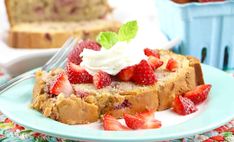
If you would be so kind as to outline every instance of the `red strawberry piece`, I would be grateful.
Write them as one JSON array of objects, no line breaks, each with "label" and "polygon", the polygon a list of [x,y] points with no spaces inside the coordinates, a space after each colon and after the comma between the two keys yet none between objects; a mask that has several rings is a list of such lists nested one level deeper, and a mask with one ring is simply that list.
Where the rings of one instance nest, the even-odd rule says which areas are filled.
[{"label": "red strawberry piece", "polygon": [[124,119],[126,124],[129,128],[136,129],[145,129],[160,128],[161,126],[161,122],[155,119],[154,116],[154,112],[152,111],[144,111],[146,112],[139,113],[134,116],[135,115],[125,114],[124,115]]},{"label": "red strawberry piece", "polygon": [[132,75],[132,79],[136,84],[143,85],[152,85],[157,82],[156,76],[154,72],[154,71],[146,60],[142,60],[138,65],[136,65],[133,76]]},{"label": "red strawberry piece", "polygon": [[147,56],[153,56],[160,59],[160,55],[158,51],[159,50],[154,50],[147,48],[144,49],[144,54]]},{"label": "red strawberry piece", "polygon": [[196,87],[195,89],[184,94],[184,97],[188,98],[196,105],[201,103],[206,100],[210,91],[211,87],[211,85],[209,84],[204,84],[206,85],[201,85]]},{"label": "red strawberry piece", "polygon": [[99,89],[103,88],[110,85],[112,81],[110,75],[102,71],[100,71],[96,73],[93,77],[93,82],[96,88]]},{"label": "red strawberry piece", "polygon": [[67,75],[63,72],[59,74],[58,74],[55,79],[50,85],[50,94],[57,95],[61,94],[59,93],[64,93],[62,94],[69,96],[67,95],[71,95],[73,93],[73,89],[72,86],[69,81]]},{"label": "red strawberry piece", "polygon": [[92,75],[91,75],[84,69],[78,65],[75,64],[71,62],[68,62],[66,67],[66,71],[68,76],[69,81],[73,84],[88,83],[92,83],[93,78]]},{"label": "red strawberry piece", "polygon": [[106,114],[105,114],[103,118],[103,124],[104,130],[111,131],[117,131],[130,130],[130,129],[120,123],[117,119],[110,115]]},{"label": "red strawberry piece", "polygon": [[192,113],[196,111],[197,111],[197,109],[194,104],[190,99],[180,96],[176,96],[172,107],[175,112],[181,115],[187,115]]},{"label": "red strawberry piece", "polygon": [[131,66],[129,67],[128,67],[120,71],[117,76],[118,76],[118,78],[122,81],[127,81],[131,80],[132,77],[134,73],[135,67],[136,66]]},{"label": "red strawberry piece", "polygon": [[217,136],[213,136],[209,138],[213,140],[215,141],[222,142],[225,140],[224,136],[218,135]]},{"label": "red strawberry piece", "polygon": [[68,57],[68,61],[69,61],[77,65],[81,65],[80,64],[82,61],[82,57],[81,59],[80,55],[83,51],[84,48],[91,49],[97,51],[98,51],[102,48],[101,47],[98,43],[94,41],[86,40],[87,41],[82,41],[75,47],[74,48],[69,54]]},{"label": "red strawberry piece", "polygon": [[149,56],[148,60],[150,65],[152,68],[154,70],[158,68],[163,65],[163,61],[160,60],[160,59],[153,56]]},{"label": "red strawberry piece", "polygon": [[175,72],[177,68],[178,64],[177,61],[172,58],[168,60],[166,67],[167,70],[170,71]]}]

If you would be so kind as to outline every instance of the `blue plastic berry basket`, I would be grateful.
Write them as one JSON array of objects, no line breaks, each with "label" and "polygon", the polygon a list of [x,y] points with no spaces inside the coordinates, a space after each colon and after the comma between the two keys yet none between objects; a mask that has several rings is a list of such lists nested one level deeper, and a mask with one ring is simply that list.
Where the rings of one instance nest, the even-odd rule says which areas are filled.
[{"label": "blue plastic berry basket", "polygon": [[174,50],[182,54],[188,55],[192,55],[198,58],[204,63],[217,67],[221,69],[234,68],[234,1],[232,0],[221,2],[197,3],[178,4],[170,0],[155,0],[158,13],[160,21],[161,29],[168,37],[170,39],[180,37],[182,40],[181,44],[177,46]]}]

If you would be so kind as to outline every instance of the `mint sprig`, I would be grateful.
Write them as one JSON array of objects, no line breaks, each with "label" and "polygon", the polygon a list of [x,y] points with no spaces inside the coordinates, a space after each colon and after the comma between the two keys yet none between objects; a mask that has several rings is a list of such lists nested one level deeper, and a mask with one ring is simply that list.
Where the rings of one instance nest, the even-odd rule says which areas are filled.
[{"label": "mint sprig", "polygon": [[129,22],[120,27],[118,34],[118,37],[119,41],[126,41],[128,42],[136,36],[138,30],[138,26],[137,21],[133,21]]},{"label": "mint sprig", "polygon": [[97,39],[97,43],[98,41],[102,46],[103,47],[107,49],[108,49],[110,48],[118,42],[118,35],[114,32],[102,32],[98,35]]},{"label": "mint sprig", "polygon": [[97,42],[101,44],[103,48],[109,49],[113,46],[118,42],[120,41],[124,42],[128,42],[136,36],[138,29],[138,25],[137,21],[131,21],[122,25],[119,30],[118,34],[114,32],[101,32],[97,37]]}]

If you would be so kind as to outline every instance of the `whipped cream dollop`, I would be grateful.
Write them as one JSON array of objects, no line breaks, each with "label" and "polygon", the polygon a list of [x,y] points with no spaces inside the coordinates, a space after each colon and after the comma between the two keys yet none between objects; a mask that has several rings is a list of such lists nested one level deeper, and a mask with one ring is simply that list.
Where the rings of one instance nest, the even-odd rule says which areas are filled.
[{"label": "whipped cream dollop", "polygon": [[146,55],[144,53],[142,46],[138,44],[133,40],[130,42],[117,42],[112,48],[108,49],[103,48],[102,47],[100,51],[96,51],[89,49],[84,49],[82,53],[79,55],[82,57],[82,61],[80,65],[82,67],[92,75],[93,75],[99,71],[103,71],[111,75],[115,75],[119,73],[124,68],[138,64],[141,60],[146,59],[147,59]]}]

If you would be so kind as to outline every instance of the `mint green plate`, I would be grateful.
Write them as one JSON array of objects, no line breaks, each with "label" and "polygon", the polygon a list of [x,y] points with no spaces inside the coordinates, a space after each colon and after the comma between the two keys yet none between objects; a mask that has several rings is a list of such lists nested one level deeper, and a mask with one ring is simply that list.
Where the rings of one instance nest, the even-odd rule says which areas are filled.
[{"label": "mint green plate", "polygon": [[45,117],[38,112],[30,108],[30,104],[32,96],[32,91],[34,80],[29,80],[21,83],[11,89],[3,94],[0,95],[0,110],[8,117],[19,124],[35,131],[58,137],[75,140],[99,141],[101,142],[105,141],[118,142],[140,141],[138,142],[147,141],[152,141],[176,139],[205,132],[220,126],[234,118],[234,102],[233,104],[234,96],[233,90],[234,86],[234,79],[228,74],[212,67],[203,64],[203,70],[206,83],[212,84],[212,90],[207,101],[202,104],[199,108],[199,111],[191,115],[185,116],[180,116],[169,110],[162,112],[156,112],[156,118],[162,121],[163,128],[157,129],[144,130],[130,131],[117,131],[111,132],[102,130],[100,121],[98,122],[86,125],[73,125],[73,126],[64,124]]}]

